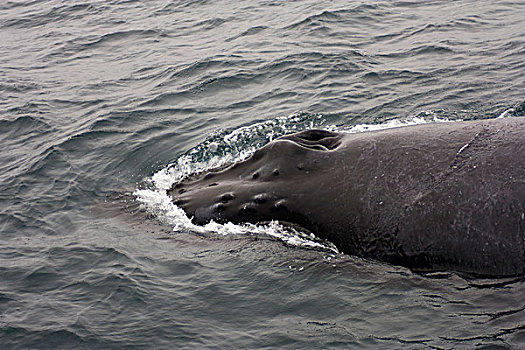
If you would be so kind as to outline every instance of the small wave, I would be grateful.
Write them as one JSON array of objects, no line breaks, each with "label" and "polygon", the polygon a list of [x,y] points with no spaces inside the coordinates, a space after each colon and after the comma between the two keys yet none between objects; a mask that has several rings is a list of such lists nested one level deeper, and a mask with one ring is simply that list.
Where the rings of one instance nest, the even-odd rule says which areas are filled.
[{"label": "small wave", "polygon": [[310,26],[315,23],[334,21],[333,22],[339,21],[341,17],[338,11],[334,11],[326,10],[319,14],[310,15],[303,19],[297,22],[293,23],[283,29],[297,29],[295,28],[303,29],[308,26]]},{"label": "small wave", "polygon": [[505,110],[497,117],[500,118],[510,117],[512,116],[517,117],[521,116],[521,117],[525,116],[525,102],[521,102],[512,107]]},{"label": "small wave", "polygon": [[20,116],[13,120],[0,120],[0,135],[4,135],[12,139],[18,137],[26,135],[31,135],[41,133],[43,133],[52,129],[51,126],[42,120],[34,117],[28,116]]},{"label": "small wave", "polygon": [[82,44],[85,49],[89,48],[96,45],[108,44],[114,41],[129,40],[142,40],[148,38],[160,36],[164,36],[166,34],[160,30],[152,29],[133,29],[131,30],[117,31],[104,34],[96,37],[92,40],[86,42]]},{"label": "small wave", "polygon": [[394,79],[406,81],[412,81],[423,78],[429,78],[429,74],[417,71],[413,71],[406,69],[399,70],[393,69],[377,71],[370,71],[366,72],[362,75],[362,79],[372,82],[390,81]]},{"label": "small wave", "polygon": [[250,28],[239,34],[225,40],[226,42],[233,41],[242,37],[255,35],[269,28],[266,26],[254,26]]},{"label": "small wave", "polygon": [[9,3],[1,9],[8,10],[18,7],[23,7],[25,11],[24,12],[20,11],[17,17],[5,21],[4,27],[31,28],[45,26],[51,23],[58,23],[73,19],[77,19],[86,17],[86,15],[95,13],[101,9],[99,8],[104,6],[103,4],[81,3],[65,3],[53,6],[41,8],[39,1],[30,1],[32,2]]},{"label": "small wave", "polygon": [[0,91],[7,93],[26,93],[37,90],[42,89],[42,86],[34,82],[27,80],[26,81],[22,80],[9,79],[4,81],[0,82]]},{"label": "small wave", "polygon": [[3,343],[6,348],[20,348],[20,339],[24,339],[24,347],[31,348],[42,348],[43,344],[42,339],[45,339],[45,344],[54,344],[52,345],[67,343],[67,347],[76,348],[81,348],[85,343],[85,339],[79,334],[72,329],[61,328],[53,329],[33,329],[29,326],[22,327],[7,325],[2,327],[3,334],[8,335]]},{"label": "small wave", "polygon": [[394,119],[378,124],[361,124],[349,126],[336,126],[328,124],[323,116],[305,113],[301,113],[265,121],[228,131],[218,131],[210,136],[203,142],[179,157],[176,161],[156,173],[146,181],[145,188],[137,189],[134,194],[148,212],[152,214],[162,222],[172,227],[174,232],[191,232],[199,234],[238,235],[260,235],[272,237],[294,246],[338,252],[333,244],[317,239],[313,234],[302,232],[274,221],[267,224],[247,224],[237,225],[232,223],[220,224],[213,221],[204,226],[199,226],[192,223],[183,210],[175,205],[167,192],[174,184],[189,176],[225,166],[232,163],[241,161],[247,158],[259,148],[278,137],[291,133],[313,128],[321,128],[327,130],[354,133],[421,124],[429,122],[441,122],[449,120],[438,117],[433,111],[425,111],[405,119]]},{"label": "small wave", "polygon": [[195,29],[207,31],[208,30],[214,30],[218,27],[224,24],[229,22],[232,18],[209,18],[211,19],[206,19],[199,22],[195,24]]},{"label": "small wave", "polygon": [[[113,50],[125,50],[129,47],[128,42],[136,43],[142,41],[149,41],[166,35],[162,30],[152,29],[132,29],[128,30],[115,31],[103,34],[92,32],[90,34],[78,36],[56,45],[56,47],[42,55],[41,60],[45,62],[51,60],[62,59],[62,62],[75,61],[84,58],[90,58],[94,49],[99,48],[102,50],[109,47]],[[88,51],[87,55],[83,54]]]},{"label": "small wave", "polygon": [[384,57],[393,58],[414,57],[420,55],[454,54],[457,54],[458,52],[450,47],[442,45],[420,45],[422,46],[412,48],[407,50],[400,51],[388,53],[380,54],[377,56]]},{"label": "small wave", "polygon": [[309,27],[313,27],[318,26],[323,23],[339,23],[347,21],[364,21],[362,22],[376,20],[379,15],[385,12],[380,4],[357,4],[359,5],[349,8],[345,8],[329,10],[325,10],[320,13],[307,16],[307,17],[291,24],[284,28],[285,30],[296,29],[304,30]]}]

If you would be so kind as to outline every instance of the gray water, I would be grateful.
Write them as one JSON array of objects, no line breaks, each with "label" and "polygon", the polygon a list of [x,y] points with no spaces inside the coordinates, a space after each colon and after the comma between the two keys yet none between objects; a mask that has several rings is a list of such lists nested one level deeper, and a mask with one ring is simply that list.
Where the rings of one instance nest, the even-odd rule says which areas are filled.
[{"label": "gray water", "polygon": [[[396,120],[474,119],[525,114],[525,1],[145,1],[27,1],[0,2],[0,345],[1,349],[301,348],[438,349],[525,348],[525,283],[521,280],[469,280],[452,273],[420,275],[403,268],[365,260],[324,249],[309,249],[257,232],[232,235],[206,234],[192,229],[173,231],[171,223],[141,208],[131,195],[138,189],[150,188],[153,174],[164,171],[186,154],[197,154],[206,165],[215,156],[226,157],[269,141],[269,136],[317,126],[341,129]],[[248,132],[225,145],[225,137],[243,130]]]}]

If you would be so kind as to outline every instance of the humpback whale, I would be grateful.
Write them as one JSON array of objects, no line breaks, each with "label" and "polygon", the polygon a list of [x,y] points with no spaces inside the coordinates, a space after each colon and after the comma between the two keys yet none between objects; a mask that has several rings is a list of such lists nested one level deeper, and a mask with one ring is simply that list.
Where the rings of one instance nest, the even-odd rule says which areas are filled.
[{"label": "humpback whale", "polygon": [[204,224],[208,222],[261,223],[274,220],[299,227],[333,243],[342,252],[360,257],[408,267],[416,271],[450,271],[488,277],[523,276],[525,271],[525,118],[511,117],[483,120],[425,124],[352,134],[318,130],[309,130],[281,137],[258,149],[250,158],[225,168],[193,176],[176,183],[168,192],[175,204],[182,208],[195,224]]}]

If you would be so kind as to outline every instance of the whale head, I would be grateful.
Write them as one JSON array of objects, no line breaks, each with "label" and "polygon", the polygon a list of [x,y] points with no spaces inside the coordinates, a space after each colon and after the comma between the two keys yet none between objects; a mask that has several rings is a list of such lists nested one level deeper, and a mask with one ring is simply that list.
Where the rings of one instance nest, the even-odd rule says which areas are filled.
[{"label": "whale head", "polygon": [[332,188],[335,184],[329,182],[333,177],[327,176],[336,164],[333,155],[341,144],[343,134],[321,130],[309,130],[276,139],[258,150],[249,158],[219,171],[213,171],[189,178],[173,186],[168,192],[175,204],[182,208],[195,224],[205,224],[212,220],[220,223],[229,222],[237,223],[244,222],[258,223],[275,220],[299,225],[309,230],[315,229],[315,223],[312,219],[312,214],[321,210],[327,210],[325,201],[321,201],[321,196],[326,199],[326,190]]}]

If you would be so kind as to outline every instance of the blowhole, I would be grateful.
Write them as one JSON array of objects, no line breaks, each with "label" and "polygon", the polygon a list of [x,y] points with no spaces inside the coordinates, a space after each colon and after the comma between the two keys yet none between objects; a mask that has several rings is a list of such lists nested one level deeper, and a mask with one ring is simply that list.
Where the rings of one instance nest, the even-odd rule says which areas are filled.
[{"label": "blowhole", "polygon": [[317,141],[330,137],[334,137],[338,135],[337,133],[332,132],[324,130],[317,130],[313,129],[315,130],[308,130],[297,134],[297,137],[308,141]]}]

